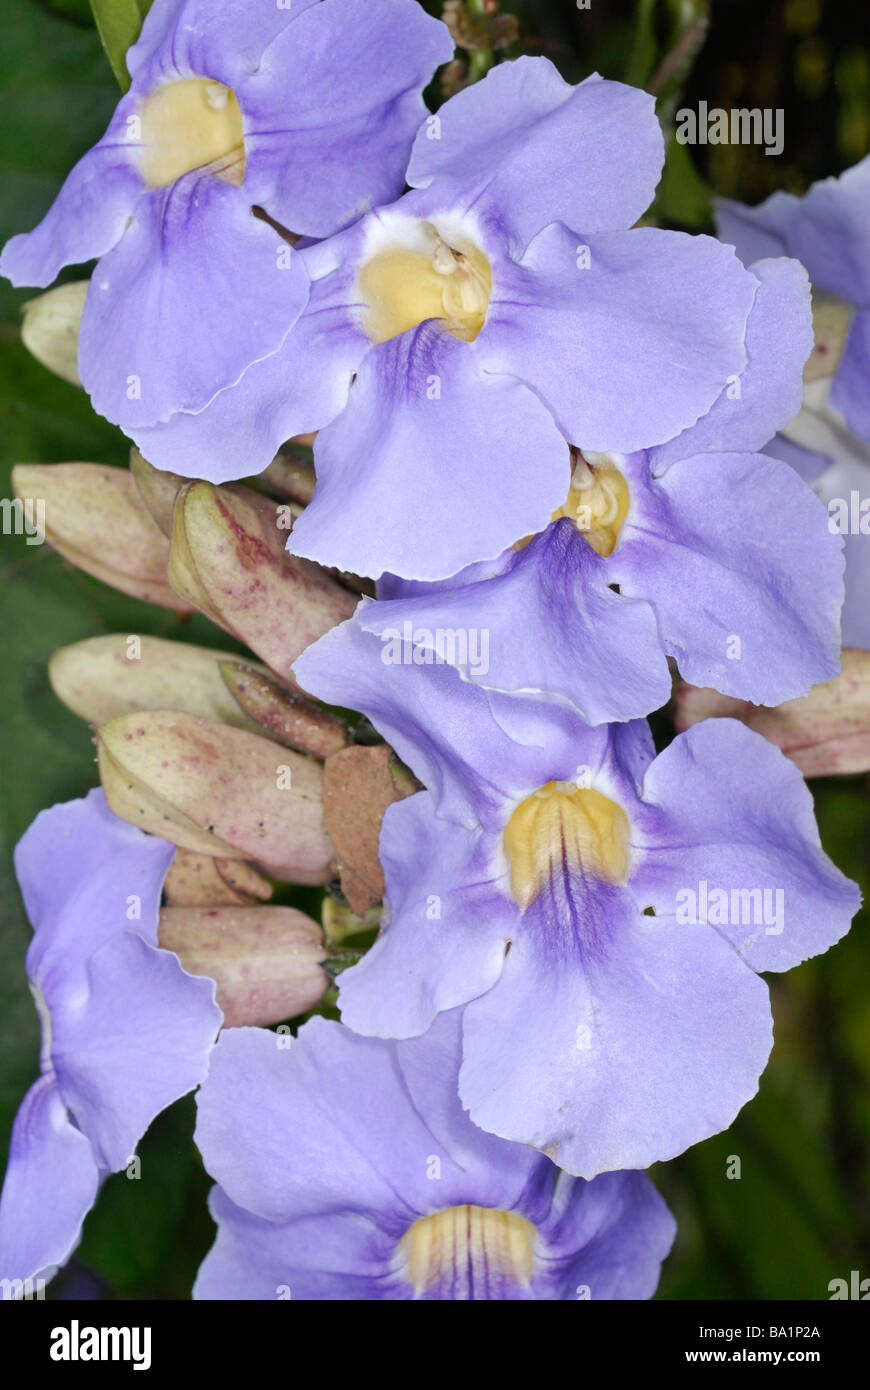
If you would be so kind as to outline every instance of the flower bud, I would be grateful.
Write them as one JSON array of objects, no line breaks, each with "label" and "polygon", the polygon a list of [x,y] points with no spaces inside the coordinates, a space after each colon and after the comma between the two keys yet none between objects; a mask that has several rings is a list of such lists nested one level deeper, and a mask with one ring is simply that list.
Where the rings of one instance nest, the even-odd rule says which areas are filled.
[{"label": "flower bud", "polygon": [[164,881],[163,890],[166,905],[181,906],[253,905],[258,899],[269,900],[273,891],[271,885],[246,862],[202,855],[178,849]]},{"label": "flower bud", "polygon": [[290,673],[293,661],[308,645],[353,613],[357,600],[316,565],[288,554],[281,506],[241,485],[216,486],[200,481],[187,484],[180,492],[176,504],[169,572],[171,585],[180,595],[257,653],[275,671],[296,688]]},{"label": "flower bud", "polygon": [[216,983],[216,1000],[224,1015],[224,1026],[267,1026],[299,1015],[314,1006],[322,997],[330,982],[320,963],[326,958],[320,926],[295,908],[276,906],[204,907],[168,907],[161,910],[158,933],[159,946],[176,954],[189,974],[210,976]]},{"label": "flower bud", "polygon": [[193,715],[163,710],[121,716],[100,727],[97,738],[100,775],[109,805],[118,816],[189,851],[223,858],[249,860],[273,877],[302,884],[325,884],[333,875],[334,849],[325,828],[323,816],[323,771],[318,763],[259,736]]},{"label": "flower bud", "polygon": [[166,579],[170,545],[142,503],[132,477],[128,470],[81,462],[50,465],[20,464],[13,469],[12,480],[16,496],[44,508],[46,540],[66,559],[94,577],[126,594],[179,611],[190,611],[191,605],[173,590]]},{"label": "flower bud", "polygon": [[406,769],[397,764],[391,749],[385,745],[371,747],[352,747],[339,751],[327,759],[324,769],[324,811],[326,827],[333,842],[343,891],[354,914],[362,918],[384,895],[384,879],[378,852],[381,823],[387,807],[417,788]]},{"label": "flower bud", "polygon": [[24,345],[37,361],[63,379],[77,386],[81,385],[78,369],[78,337],[85,300],[89,286],[89,280],[64,283],[22,305],[21,339]]},{"label": "flower bud", "polygon": [[347,904],[327,893],[324,897],[321,907],[321,917],[325,938],[329,944],[339,947],[348,939],[380,928],[383,910],[380,906],[371,907],[362,918],[353,913]]},{"label": "flower bud", "polygon": [[870,651],[847,649],[842,652],[842,674],[829,682],[814,686],[808,696],[788,701],[775,708],[760,707],[722,695],[713,690],[682,686],[678,694],[676,725],[680,732],[707,717],[730,717],[738,719],[776,745],[792,759],[806,777],[851,773],[870,770]]},{"label": "flower bud", "polygon": [[[143,635],[110,634],[84,640],[56,650],[49,662],[49,679],[58,698],[79,717],[96,726],[122,715],[145,710],[176,710],[198,715],[256,733],[261,731],[256,721],[248,717],[228,689],[221,675],[221,663],[235,660],[228,653]],[[266,670],[255,662],[250,669],[259,678]]]},{"label": "flower bud", "polygon": [[172,534],[174,510],[178,493],[188,480],[174,473],[157,469],[143,457],[137,448],[133,447],[130,452],[130,470],[142,501],[155,522],[164,535],[171,539]]},{"label": "flower bud", "polygon": [[350,739],[349,727],[337,716],[319,707],[305,697],[285,689],[261,667],[228,658],[220,662],[220,672],[228,692],[252,721],[284,744],[322,759],[346,746]]},{"label": "flower bud", "polygon": [[280,497],[304,507],[313,497],[316,481],[313,466],[288,449],[279,451],[273,460],[259,476],[259,480],[266,490],[273,492]]}]

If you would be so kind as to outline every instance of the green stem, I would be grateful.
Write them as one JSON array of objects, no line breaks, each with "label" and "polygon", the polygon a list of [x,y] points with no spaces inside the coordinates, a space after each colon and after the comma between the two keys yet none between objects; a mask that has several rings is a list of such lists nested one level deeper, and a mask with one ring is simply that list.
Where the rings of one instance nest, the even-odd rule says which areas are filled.
[{"label": "green stem", "polygon": [[[484,47],[469,52],[468,86],[484,77],[493,64],[494,60],[493,50],[489,47]],[[485,0],[466,0],[467,8],[470,14],[487,15]]]}]

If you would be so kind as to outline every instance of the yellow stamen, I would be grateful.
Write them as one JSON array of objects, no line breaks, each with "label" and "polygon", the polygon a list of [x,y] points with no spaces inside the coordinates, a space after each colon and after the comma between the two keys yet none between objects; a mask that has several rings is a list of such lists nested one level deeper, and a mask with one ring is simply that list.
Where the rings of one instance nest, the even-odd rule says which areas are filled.
[{"label": "yellow stamen", "polygon": [[376,343],[387,341],[429,319],[442,319],[448,332],[464,341],[472,341],[484,326],[492,285],[491,269],[485,255],[467,240],[453,245],[444,240],[430,223],[420,223],[416,230],[421,233],[425,250],[412,250],[397,240],[378,252],[363,266],[359,278],[359,291],[367,306],[365,327],[369,337]]},{"label": "yellow stamen", "polygon": [[627,483],[621,471],[604,456],[593,465],[577,450],[572,449],[573,472],[568,497],[564,505],[553,515],[553,520],[565,517],[573,521],[591,547],[603,558],[611,555],[617,543],[620,531],[628,511],[630,497]]},{"label": "yellow stamen", "polygon": [[147,186],[152,189],[168,185],[190,171],[217,161],[224,161],[224,167],[216,172],[231,182],[241,182],[244,170],[244,143],[241,111],[235,94],[227,87],[203,78],[164,84],[155,89],[144,101],[140,111],[141,137],[144,146],[142,168]]},{"label": "yellow stamen", "polygon": [[466,1297],[486,1296],[487,1285],[495,1278],[500,1282],[510,1280],[525,1288],[531,1281],[536,1227],[517,1213],[471,1205],[461,1205],[447,1208],[417,1220],[402,1237],[401,1248],[407,1262],[408,1279],[418,1295],[439,1284],[443,1276],[449,1278]]},{"label": "yellow stamen", "polygon": [[614,884],[626,882],[630,863],[629,846],[630,824],[622,807],[595,789],[551,781],[521,802],[514,811],[504,833],[504,846],[509,860],[512,894],[521,908],[526,909],[538,896],[554,873],[562,872],[566,864]]}]

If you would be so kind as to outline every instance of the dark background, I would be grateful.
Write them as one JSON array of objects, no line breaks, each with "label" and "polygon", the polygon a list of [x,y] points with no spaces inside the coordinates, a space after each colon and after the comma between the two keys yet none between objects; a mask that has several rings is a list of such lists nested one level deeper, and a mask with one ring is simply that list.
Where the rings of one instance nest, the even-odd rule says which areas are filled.
[{"label": "dark background", "polygon": [[[772,978],[777,1043],[758,1095],[731,1129],[652,1173],[680,1222],[677,1246],[665,1268],[659,1298],[826,1299],[829,1281],[857,1269],[870,1278],[870,941],[863,911],[845,943],[783,978]],[[779,159],[764,155],[763,147],[673,147],[652,216],[662,224],[708,231],[710,190],[754,203],[780,187],[800,194],[813,180],[842,171],[870,149],[870,27],[864,6],[848,0],[713,0],[709,33],[680,94],[665,86],[660,109],[667,130],[676,105],[783,107],[786,145]],[[0,1148],[5,1148],[15,1111],[38,1066],[38,1028],[22,965],[30,934],[10,867],[11,846],[43,805],[80,795],[97,780],[88,729],[56,701],[46,679],[46,660],[57,646],[108,631],[147,633],[215,645],[215,631],[204,618],[182,624],[169,613],[111,592],[21,536],[0,536],[3,593],[0,662],[2,861],[0,944]],[[4,95],[0,123],[0,241],[38,221],[72,163],[102,132],[119,93],[83,0],[5,0],[0,25]],[[204,1204],[208,1183],[190,1143],[193,1107],[189,1098],[158,1119],[141,1145],[142,1178],[111,1177],[88,1221],[78,1257],[51,1289],[54,1294],[185,1298],[212,1233]],[[570,0],[516,0],[521,42],[507,51],[546,54],[572,82],[592,71],[646,85],[690,17],[705,8],[688,0],[594,0],[587,12]],[[28,356],[19,341],[19,306],[36,292],[15,292],[0,284],[0,449],[4,471],[17,462],[99,461],[124,466],[127,446],[119,432],[93,414],[82,391],[55,378]],[[868,780],[856,777],[812,783],[824,845],[841,868],[868,888]],[[725,1176],[732,1155],[742,1160],[739,1181]],[[12,495],[4,472],[1,495]]]}]

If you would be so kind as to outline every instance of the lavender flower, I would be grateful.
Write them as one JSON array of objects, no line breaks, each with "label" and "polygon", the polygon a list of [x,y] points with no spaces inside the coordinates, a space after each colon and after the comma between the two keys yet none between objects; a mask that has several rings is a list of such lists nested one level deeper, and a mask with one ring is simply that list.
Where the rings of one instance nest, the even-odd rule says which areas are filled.
[{"label": "lavender flower", "polygon": [[843,536],[846,565],[842,621],[844,646],[870,648],[870,605],[866,602],[870,577],[870,556],[865,540],[870,530],[870,297],[868,210],[870,206],[870,160],[869,156],[837,178],[828,178],[813,185],[802,199],[780,191],[755,208],[724,199],[717,203],[717,225],[722,240],[732,243],[746,264],[761,256],[794,255],[804,264],[812,281],[815,346],[804,370],[804,401],[764,451],[789,463],[828,506],[832,531]]},{"label": "lavender flower", "polygon": [[386,570],[417,579],[440,579],[545,527],[567,494],[571,476],[566,440],[588,449],[630,451],[664,443],[699,420],[746,365],[745,324],[760,283],[719,242],[632,225],[650,201],[661,168],[662,140],[650,96],[594,76],[572,89],[543,58],[500,64],[485,80],[453,97],[418,133],[407,175],[414,190],[328,241],[301,252],[313,282],[307,307],[277,353],[263,351],[235,386],[218,394],[206,410],[136,432],[137,443],[156,466],[221,480],[247,473],[290,435],[320,429],[315,448],[318,489],[288,541],[294,553],[371,576]]},{"label": "lavender flower", "polygon": [[385,928],[372,950],[340,979],[343,1021],[362,1034],[397,1037],[419,1036],[441,1012],[465,1005],[460,1096],[475,1123],[505,1138],[535,1145],[569,1171],[588,1177],[611,1169],[647,1167],[726,1127],[755,1091],[772,1043],[768,990],[757,972],[788,969],[842,937],[858,904],[858,893],[821,851],[809,794],[797,768],[765,740],[731,719],[705,721],[680,736],[656,758],[645,722],[589,727],[566,705],[484,691],[444,664],[419,665],[411,642],[402,662],[354,618],[318,641],[294,665],[301,684],[319,698],[363,709],[428,789],[386,810],[379,844],[389,912]]},{"label": "lavender flower", "polygon": [[870,365],[870,235],[867,224],[867,210],[870,203],[870,155],[838,178],[829,178],[814,184],[803,198],[778,191],[755,209],[726,199],[717,201],[717,224],[720,237],[733,245],[746,264],[762,257],[789,255],[803,262],[813,286],[817,345],[806,371],[809,398],[806,415],[793,422],[787,434],[810,448],[822,448],[839,422],[870,445],[870,406],[867,388]]},{"label": "lavender flower", "polygon": [[316,1018],[303,1026],[295,1039],[248,1027],[223,1035],[199,1098],[196,1138],[207,1167],[220,1183],[209,1201],[219,1234],[198,1275],[194,1296],[200,1299],[433,1300],[639,1299],[651,1297],[674,1234],[674,1221],[645,1174],[625,1172],[606,1174],[589,1183],[561,1174],[545,1156],[486,1134],[469,1121],[456,1097],[461,1020],[454,1014],[442,1016],[427,1036],[399,1044],[361,1038],[340,1025]]},{"label": "lavender flower", "polygon": [[[839,615],[843,588],[840,538],[830,533],[824,509],[785,464],[755,452],[800,404],[800,367],[811,347],[806,276],[795,261],[775,260],[754,265],[760,285],[747,328],[748,368],[702,420],[663,447],[625,456],[574,451],[572,485],[557,520],[526,544],[438,583],[420,584],[383,576],[378,591],[382,601],[361,608],[359,625],[386,640],[395,632],[419,649],[419,661],[445,661],[484,689],[570,704],[591,723],[636,718],[666,703],[672,686],[666,657],[674,658],[687,681],[770,706],[801,694],[839,672]],[[471,644],[454,640],[456,635],[486,633],[486,660],[475,663]]]},{"label": "lavender flower", "polygon": [[186,974],[174,954],[157,948],[157,925],[161,886],[175,847],[128,826],[112,815],[98,789],[81,800],[57,805],[41,813],[16,846],[16,870],[34,930],[26,967],[42,1025],[41,1075],[25,1096],[14,1125],[8,1167],[0,1205],[0,1276],[23,1281],[49,1277],[70,1257],[104,1175],[125,1168],[154,1116],[201,1081],[222,1015],[214,1002],[214,982]]},{"label": "lavender flower", "polygon": [[308,299],[308,278],[301,262],[269,218],[296,236],[323,237],[400,191],[412,138],[426,111],[420,93],[438,64],[453,54],[447,30],[410,0],[294,0],[292,7],[265,0],[216,7],[211,0],[155,0],[127,60],[132,86],[119,103],[104,137],[75,166],[45,219],[30,234],[13,237],[4,250],[0,268],[15,284],[48,285],[62,266],[100,257],[85,304],[79,343],[79,372],[97,410],[132,433],[181,411],[200,411],[220,389],[232,385],[251,362],[276,350]]}]

